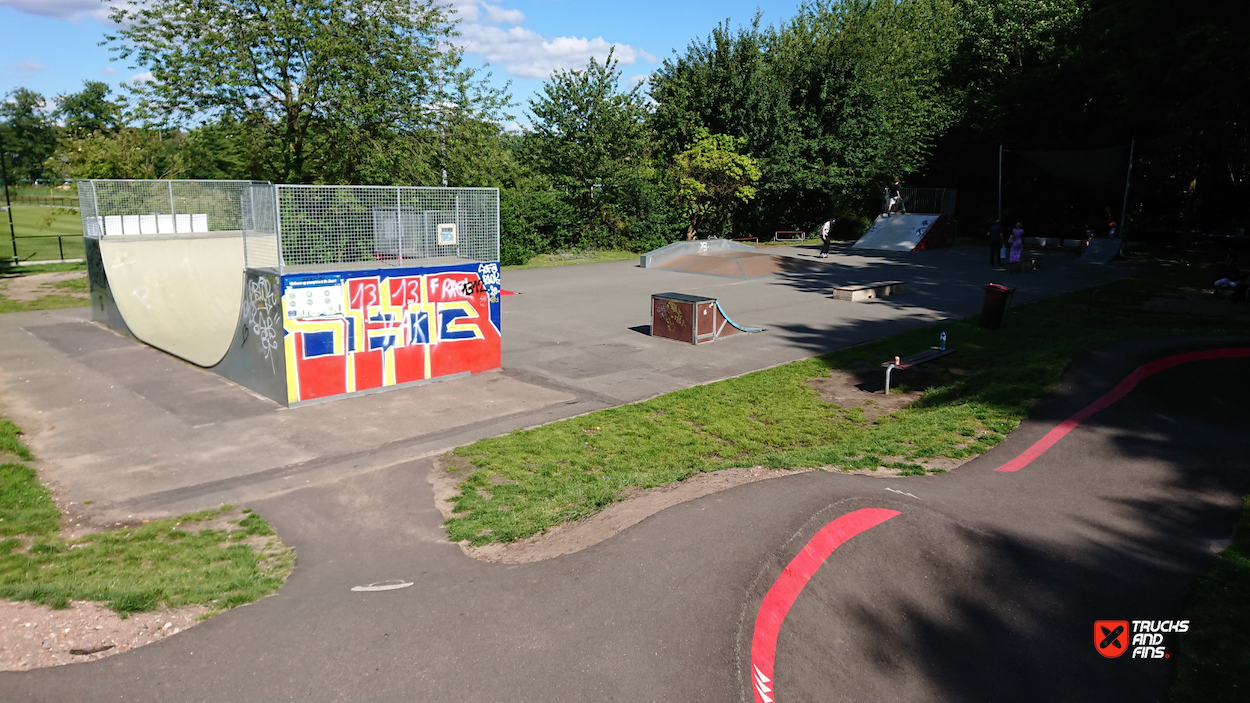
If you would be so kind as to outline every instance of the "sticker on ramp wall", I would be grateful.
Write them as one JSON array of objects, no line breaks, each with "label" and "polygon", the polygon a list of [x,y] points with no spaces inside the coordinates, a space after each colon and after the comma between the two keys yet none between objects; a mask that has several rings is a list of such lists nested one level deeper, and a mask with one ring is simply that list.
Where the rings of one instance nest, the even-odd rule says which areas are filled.
[{"label": "sticker on ramp wall", "polygon": [[342,315],[344,307],[343,282],[340,276],[320,276],[315,278],[297,279],[287,279],[284,294],[286,313],[287,318],[311,318]]}]

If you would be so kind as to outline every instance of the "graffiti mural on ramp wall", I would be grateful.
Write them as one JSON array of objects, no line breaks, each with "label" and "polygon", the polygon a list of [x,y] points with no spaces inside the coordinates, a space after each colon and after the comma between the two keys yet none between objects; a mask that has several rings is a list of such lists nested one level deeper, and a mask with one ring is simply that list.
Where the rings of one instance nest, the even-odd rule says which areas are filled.
[{"label": "graffiti mural on ramp wall", "polygon": [[291,404],[469,372],[476,373],[501,367],[500,275],[497,262],[414,268],[391,268],[321,274],[283,275],[284,328],[288,400]]}]

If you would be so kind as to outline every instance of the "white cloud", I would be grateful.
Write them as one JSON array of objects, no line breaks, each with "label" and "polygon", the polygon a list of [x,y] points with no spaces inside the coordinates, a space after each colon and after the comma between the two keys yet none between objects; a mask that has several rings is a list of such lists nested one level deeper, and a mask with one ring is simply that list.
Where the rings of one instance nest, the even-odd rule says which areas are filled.
[{"label": "white cloud", "polygon": [[601,61],[606,58],[610,49],[615,46],[615,58],[623,65],[631,65],[640,61],[655,62],[655,57],[637,47],[609,42],[601,36],[592,39],[566,36],[547,39],[537,32],[522,26],[526,16],[520,11],[481,0],[449,0],[447,5],[454,9],[461,35],[455,41],[466,53],[479,56],[514,77],[546,79],[556,70],[584,68],[592,56]]},{"label": "white cloud", "polygon": [[151,72],[142,72],[133,75],[125,81],[121,82],[125,85],[135,86],[141,83],[153,82],[153,76]]},{"label": "white cloud", "polygon": [[46,70],[45,66],[35,61],[31,61],[27,60],[14,63],[9,66],[9,68],[15,71],[25,73],[36,72]]},{"label": "white cloud", "polygon": [[116,69],[109,67],[96,71],[97,75],[101,75],[103,76],[116,74]]},{"label": "white cloud", "polygon": [[548,40],[532,30],[517,26],[505,29],[495,26],[461,24],[459,43],[467,53],[479,55],[493,64],[500,65],[511,75],[522,78],[547,78],[558,69],[583,69],[592,56],[601,61],[607,58],[609,50],[615,47],[615,58],[623,65],[632,65],[641,60],[654,63],[655,58],[646,52],[628,45],[613,44],[600,37],[592,39],[573,37],[559,37]]},{"label": "white cloud", "polygon": [[25,13],[67,20],[79,20],[89,16],[101,20],[106,19],[110,11],[108,3],[104,3],[99,0],[0,0],[0,7],[9,7]]},{"label": "white cloud", "polygon": [[519,10],[504,8],[500,5],[493,5],[483,2],[482,5],[486,12],[485,23],[493,25],[498,25],[502,24],[511,25],[519,25],[523,23],[525,18],[524,13]]}]

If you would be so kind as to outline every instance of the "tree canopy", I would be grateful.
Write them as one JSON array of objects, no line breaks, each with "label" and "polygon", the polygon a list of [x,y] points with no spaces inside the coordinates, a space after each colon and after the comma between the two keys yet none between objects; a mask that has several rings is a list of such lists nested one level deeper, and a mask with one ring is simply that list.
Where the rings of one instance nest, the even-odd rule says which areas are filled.
[{"label": "tree canopy", "polygon": [[375,143],[439,123],[443,110],[474,111],[489,114],[502,103],[499,95],[473,82],[474,72],[461,66],[461,54],[449,40],[456,35],[453,20],[436,0],[255,0],[127,0],[110,14],[120,29],[108,37],[119,56],[151,71],[151,80],[135,85],[138,101],[152,118],[179,125],[191,119],[229,115],[259,131],[270,171],[286,182],[302,183],[317,180],[354,180],[356,166]]}]

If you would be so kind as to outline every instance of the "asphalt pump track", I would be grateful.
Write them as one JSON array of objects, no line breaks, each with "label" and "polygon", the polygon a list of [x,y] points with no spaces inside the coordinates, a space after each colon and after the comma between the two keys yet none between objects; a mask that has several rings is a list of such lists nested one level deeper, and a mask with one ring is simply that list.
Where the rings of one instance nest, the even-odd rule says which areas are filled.
[{"label": "asphalt pump track", "polygon": [[[1079,357],[1055,389],[1000,446],[948,474],[889,479],[815,472],[750,484],[667,509],[602,543],[552,561],[504,566],[473,561],[444,539],[427,478],[430,460],[415,461],[281,495],[253,504],[298,551],[298,568],[280,594],[218,616],[174,638],[98,662],[0,676],[4,700],[437,700],[596,701],[1161,700],[1168,684],[1172,660],[1102,657],[1091,636],[1094,620],[1178,619],[1192,580],[1214,562],[1213,547],[1233,534],[1250,470],[1243,400],[1250,391],[1250,358],[1209,351],[1250,348],[1245,338],[1123,343]],[[790,583],[787,606],[773,628],[764,609],[778,583]],[[772,631],[772,672],[761,671],[758,647],[760,626]],[[411,583],[391,590],[353,591],[353,586]],[[1146,365],[1188,353],[1185,363]]]}]

